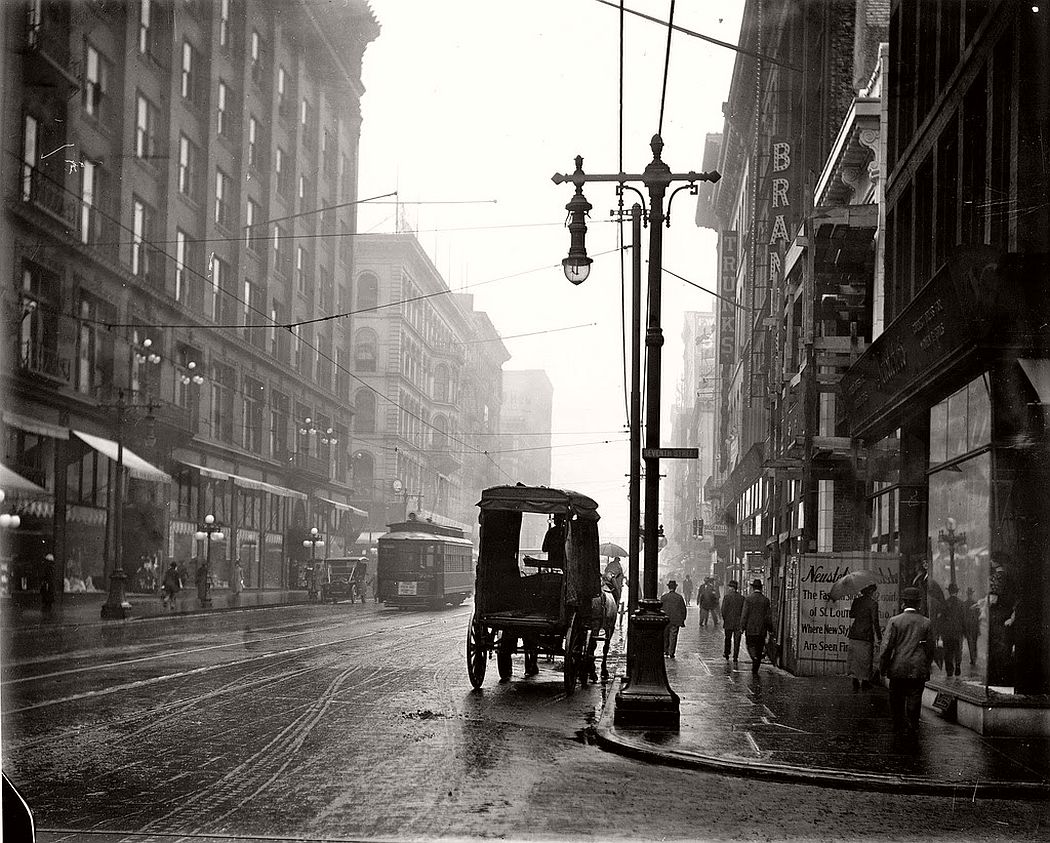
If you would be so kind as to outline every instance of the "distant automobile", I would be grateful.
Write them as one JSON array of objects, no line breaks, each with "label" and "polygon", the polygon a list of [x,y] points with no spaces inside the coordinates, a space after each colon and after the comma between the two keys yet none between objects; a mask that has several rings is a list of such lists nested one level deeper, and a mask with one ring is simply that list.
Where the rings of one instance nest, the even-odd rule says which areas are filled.
[{"label": "distant automobile", "polygon": [[321,587],[321,598],[323,602],[336,602],[347,599],[365,601],[365,585],[368,563],[367,556],[351,556],[349,557],[336,557],[325,560],[327,568],[327,576]]}]

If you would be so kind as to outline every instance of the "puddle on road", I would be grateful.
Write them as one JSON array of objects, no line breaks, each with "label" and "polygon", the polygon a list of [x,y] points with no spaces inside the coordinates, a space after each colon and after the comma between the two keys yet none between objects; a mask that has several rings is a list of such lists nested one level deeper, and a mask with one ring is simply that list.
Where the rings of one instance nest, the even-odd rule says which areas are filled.
[{"label": "puddle on road", "polygon": [[413,712],[401,712],[398,716],[403,719],[410,720],[421,720],[421,721],[442,719],[447,720],[451,719],[460,720],[464,719],[464,715],[460,714],[452,714],[444,712],[438,712],[428,709],[420,709]]}]

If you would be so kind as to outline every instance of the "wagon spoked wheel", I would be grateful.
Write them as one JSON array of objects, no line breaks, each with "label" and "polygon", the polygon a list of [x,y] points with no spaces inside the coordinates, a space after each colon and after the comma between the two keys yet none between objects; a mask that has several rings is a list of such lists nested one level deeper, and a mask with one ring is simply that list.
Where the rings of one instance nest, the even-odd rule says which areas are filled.
[{"label": "wagon spoked wheel", "polygon": [[488,637],[486,627],[473,618],[467,630],[466,655],[468,677],[473,688],[477,689],[481,687],[485,677],[488,653]]},{"label": "wagon spoked wheel", "polygon": [[511,678],[513,671],[512,654],[515,646],[516,640],[503,631],[496,646],[496,656],[498,673],[501,681],[505,681]]},{"label": "wagon spoked wheel", "polygon": [[581,630],[579,626],[578,616],[574,613],[571,617],[566,632],[564,647],[564,666],[563,681],[566,694],[572,694],[575,689],[577,674],[582,664]]}]

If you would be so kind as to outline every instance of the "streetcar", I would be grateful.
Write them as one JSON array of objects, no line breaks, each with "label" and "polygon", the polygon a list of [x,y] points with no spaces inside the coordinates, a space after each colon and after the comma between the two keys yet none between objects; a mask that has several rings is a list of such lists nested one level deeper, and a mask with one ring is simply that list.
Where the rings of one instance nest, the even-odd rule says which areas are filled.
[{"label": "streetcar", "polygon": [[465,537],[462,529],[417,518],[411,512],[407,521],[388,524],[388,532],[378,538],[377,589],[378,598],[387,605],[402,608],[440,608],[448,604],[459,605],[472,594],[474,586],[474,555],[472,542]]}]

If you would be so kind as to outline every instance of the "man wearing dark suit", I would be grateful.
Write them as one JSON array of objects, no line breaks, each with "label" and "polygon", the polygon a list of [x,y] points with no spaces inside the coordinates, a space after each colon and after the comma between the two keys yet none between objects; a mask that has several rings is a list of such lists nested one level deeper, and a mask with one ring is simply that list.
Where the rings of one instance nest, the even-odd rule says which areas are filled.
[{"label": "man wearing dark suit", "polygon": [[725,636],[724,655],[727,662],[730,657],[731,645],[734,664],[738,660],[741,636],[741,616],[745,601],[744,597],[739,593],[737,580],[731,580],[728,584],[728,590],[722,600],[721,611]]},{"label": "man wearing dark suit", "polygon": [[677,583],[674,579],[667,583],[668,591],[661,596],[661,608],[668,617],[668,623],[664,631],[664,655],[672,659],[675,658],[677,641],[680,628],[684,626],[687,615],[687,608],[683,597],[676,591]]},{"label": "man wearing dark suit", "polygon": [[740,621],[740,625],[743,631],[747,648],[752,660],[752,673],[757,676],[764,650],[767,634],[774,632],[770,600],[762,593],[763,585],[761,580],[756,579],[751,583],[752,593],[745,599]]},{"label": "man wearing dark suit", "polygon": [[890,707],[895,731],[913,737],[917,737],[924,685],[930,676],[930,665],[933,659],[934,643],[930,620],[917,610],[923,596],[918,588],[908,586],[902,593],[903,611],[890,619],[887,625],[880,667],[889,680]]}]

